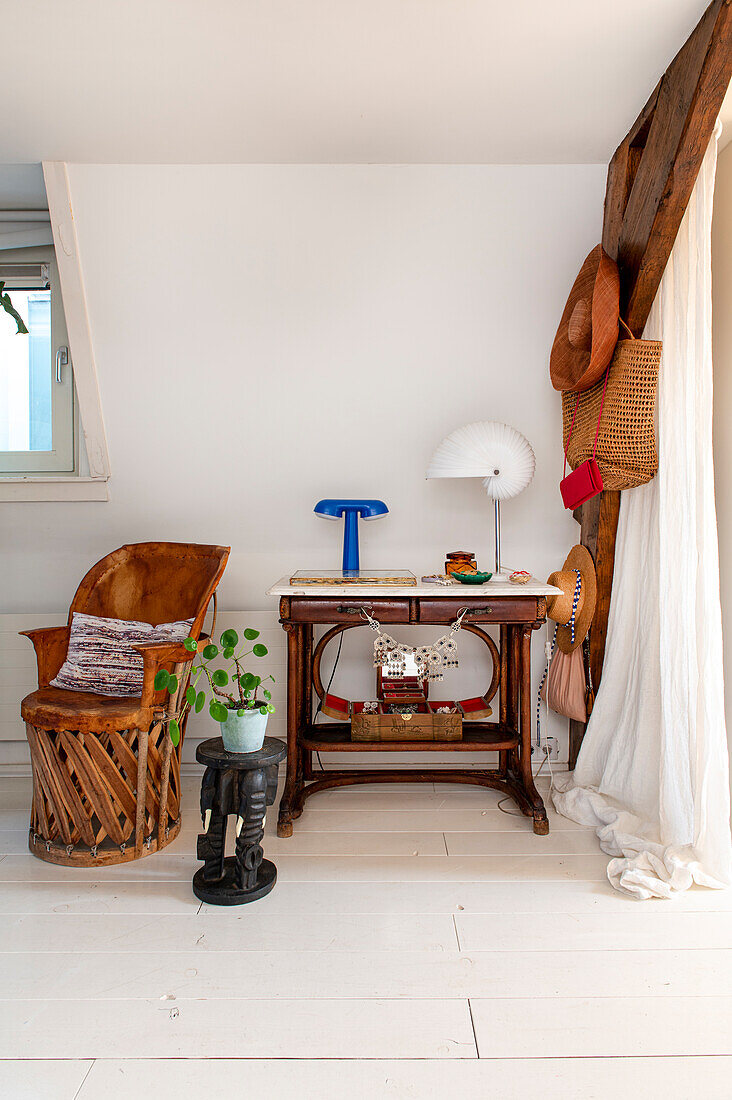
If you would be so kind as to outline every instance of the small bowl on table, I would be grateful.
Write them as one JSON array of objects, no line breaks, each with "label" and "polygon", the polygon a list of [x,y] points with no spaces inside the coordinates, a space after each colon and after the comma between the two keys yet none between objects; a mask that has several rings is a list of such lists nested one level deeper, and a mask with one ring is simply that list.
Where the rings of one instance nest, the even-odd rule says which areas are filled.
[{"label": "small bowl on table", "polygon": [[471,573],[453,572],[453,578],[463,584],[474,585],[481,585],[490,580],[493,574],[490,572],[479,572]]}]

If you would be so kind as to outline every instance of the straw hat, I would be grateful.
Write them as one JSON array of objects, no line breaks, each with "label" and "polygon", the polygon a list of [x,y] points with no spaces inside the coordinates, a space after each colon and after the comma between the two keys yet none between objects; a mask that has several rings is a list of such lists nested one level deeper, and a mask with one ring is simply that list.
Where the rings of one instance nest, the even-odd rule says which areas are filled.
[{"label": "straw hat", "polygon": [[564,309],[551,352],[550,363],[551,380],[555,389],[579,393],[589,388],[601,377],[611,360],[618,337],[619,309],[619,277],[617,265],[604,251],[601,245],[597,245],[586,258],[575,281]]},{"label": "straw hat", "polygon": [[[588,632],[595,611],[597,590],[595,567],[592,557],[587,549],[580,545],[576,545],[571,550],[561,570],[553,573],[549,577],[547,583],[561,589],[561,594],[549,597],[547,603],[547,615],[558,624],[557,637],[557,645],[562,652],[568,654],[581,645]],[[574,643],[572,644],[570,622],[577,578],[575,570],[580,570],[581,584],[580,591],[575,613]]]}]

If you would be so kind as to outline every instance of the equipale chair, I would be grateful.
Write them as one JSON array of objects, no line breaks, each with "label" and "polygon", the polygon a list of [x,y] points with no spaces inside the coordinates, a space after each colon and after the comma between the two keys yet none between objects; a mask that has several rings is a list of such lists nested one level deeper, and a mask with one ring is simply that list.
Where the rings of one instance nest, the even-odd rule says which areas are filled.
[{"label": "equipale chair", "polygon": [[[33,784],[29,848],[39,859],[67,866],[92,866],[116,864],[133,860],[165,847],[180,831],[180,756],[185,728],[182,722],[180,745],[173,747],[164,718],[177,714],[187,686],[194,655],[181,644],[152,642],[134,646],[143,657],[143,684],[141,696],[115,697],[48,687],[66,659],[73,612],[157,624],[194,618],[189,635],[200,641],[206,611],[215,592],[230,553],[229,547],[155,542],[125,545],[102,559],[86,574],[73,599],[67,626],[23,631],[36,648],[39,687],[21,703],[32,760]],[[154,689],[155,674],[162,668],[177,674],[179,686],[175,696]]]}]

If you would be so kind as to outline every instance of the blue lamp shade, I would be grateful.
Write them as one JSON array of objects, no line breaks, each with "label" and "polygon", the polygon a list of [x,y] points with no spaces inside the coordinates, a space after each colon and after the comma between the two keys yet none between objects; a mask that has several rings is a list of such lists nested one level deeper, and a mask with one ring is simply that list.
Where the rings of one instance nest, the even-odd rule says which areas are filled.
[{"label": "blue lamp shade", "polygon": [[345,518],[342,567],[344,574],[359,571],[359,552],[358,519],[374,519],[388,513],[388,509],[384,502],[379,500],[343,499],[323,499],[318,502],[314,509],[315,514],[334,520]]}]

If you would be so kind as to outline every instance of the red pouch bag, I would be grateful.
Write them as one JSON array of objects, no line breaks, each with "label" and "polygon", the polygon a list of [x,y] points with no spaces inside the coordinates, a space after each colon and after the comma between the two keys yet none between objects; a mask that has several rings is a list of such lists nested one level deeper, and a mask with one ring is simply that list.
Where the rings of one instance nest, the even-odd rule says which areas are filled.
[{"label": "red pouch bag", "polygon": [[564,455],[563,479],[560,483],[560,491],[565,508],[573,511],[588,500],[602,492],[604,487],[601,472],[595,458],[602,414],[609,372],[609,366],[606,372],[602,399],[593,449],[593,457],[582,463],[568,475],[566,476],[567,452],[579,405],[579,395],[567,442]]},{"label": "red pouch bag", "polygon": [[582,504],[604,490],[602,476],[595,458],[585,461],[560,482],[560,490],[565,508],[573,511]]}]

